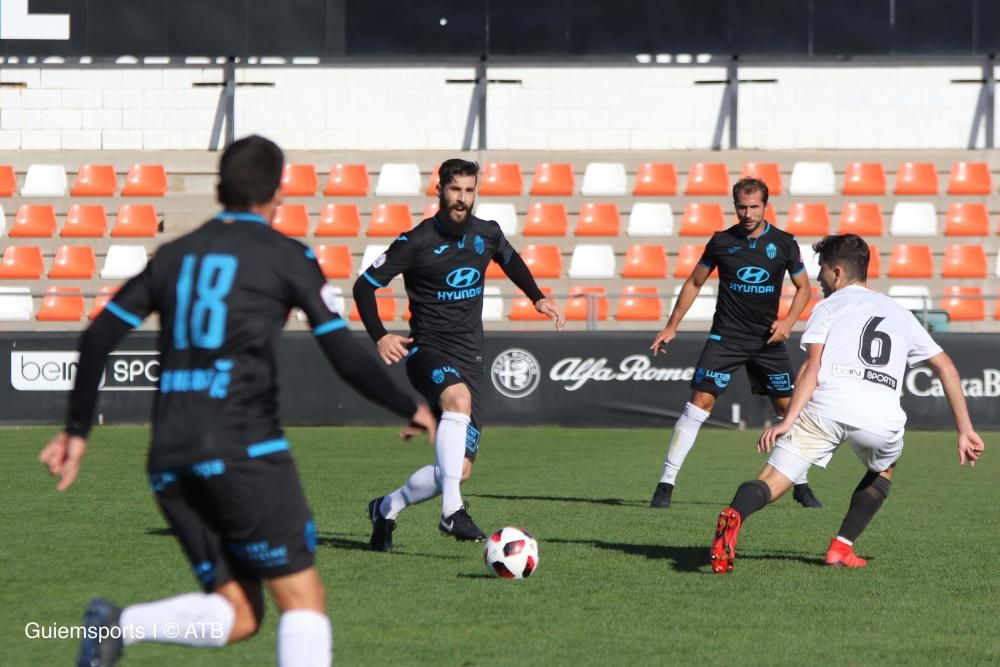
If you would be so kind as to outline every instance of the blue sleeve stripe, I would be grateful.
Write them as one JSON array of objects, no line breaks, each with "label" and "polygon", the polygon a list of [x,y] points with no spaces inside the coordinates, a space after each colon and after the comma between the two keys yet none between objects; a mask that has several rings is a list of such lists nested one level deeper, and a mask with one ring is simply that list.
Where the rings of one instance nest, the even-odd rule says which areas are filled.
[{"label": "blue sleeve stripe", "polygon": [[286,451],[290,448],[287,440],[282,438],[249,445],[247,448],[248,457],[255,458],[282,451]]},{"label": "blue sleeve stripe", "polygon": [[798,270],[790,273],[791,276],[796,276],[800,274],[806,270],[806,268],[804,265]]},{"label": "blue sleeve stripe", "polygon": [[313,330],[314,336],[320,336],[335,331],[346,328],[348,323],[340,318],[336,318],[323,323],[315,327]]},{"label": "blue sleeve stripe", "polygon": [[715,267],[711,264],[708,264],[703,261],[699,260],[699,264],[707,269],[711,269]]},{"label": "blue sleeve stripe", "polygon": [[107,310],[131,326],[137,328],[141,326],[143,319],[129,312],[113,301],[109,301],[106,305]]},{"label": "blue sleeve stripe", "polygon": [[708,338],[711,340],[721,341],[722,339],[721,335],[715,334],[710,334]]},{"label": "blue sleeve stripe", "polygon": [[385,285],[382,285],[369,275],[367,271],[362,274],[362,275],[368,282],[375,286],[382,289]]}]

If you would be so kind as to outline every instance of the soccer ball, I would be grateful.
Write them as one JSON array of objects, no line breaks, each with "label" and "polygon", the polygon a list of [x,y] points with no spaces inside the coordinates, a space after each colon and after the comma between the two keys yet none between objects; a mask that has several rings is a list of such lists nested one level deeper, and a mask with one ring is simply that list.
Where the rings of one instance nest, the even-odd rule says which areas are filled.
[{"label": "soccer ball", "polygon": [[521,579],[530,576],[537,568],[539,560],[537,541],[528,533],[522,529],[515,527],[505,527],[493,533],[488,539],[484,551],[484,560],[488,571],[492,576],[513,579]]}]

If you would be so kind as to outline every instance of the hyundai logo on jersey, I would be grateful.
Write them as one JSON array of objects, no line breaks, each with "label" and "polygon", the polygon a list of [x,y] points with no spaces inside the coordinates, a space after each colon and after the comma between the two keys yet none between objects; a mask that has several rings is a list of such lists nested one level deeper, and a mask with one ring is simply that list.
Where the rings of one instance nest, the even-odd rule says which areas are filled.
[{"label": "hyundai logo on jersey", "polygon": [[483,290],[481,286],[477,286],[481,278],[480,270],[470,267],[461,267],[450,272],[445,279],[448,285],[455,290],[439,291],[437,295],[438,300],[449,301],[458,301],[473,298],[481,295]]},{"label": "hyundai logo on jersey", "polygon": [[766,247],[765,251],[768,258],[772,260],[776,258],[777,252],[777,248],[774,243],[769,243]]},{"label": "hyundai logo on jersey", "polygon": [[761,285],[770,279],[770,275],[768,271],[760,267],[752,266],[745,266],[737,271],[737,277],[741,282],[732,281],[729,285],[730,289],[736,292],[751,294],[765,294],[772,293],[776,290],[774,285]]}]

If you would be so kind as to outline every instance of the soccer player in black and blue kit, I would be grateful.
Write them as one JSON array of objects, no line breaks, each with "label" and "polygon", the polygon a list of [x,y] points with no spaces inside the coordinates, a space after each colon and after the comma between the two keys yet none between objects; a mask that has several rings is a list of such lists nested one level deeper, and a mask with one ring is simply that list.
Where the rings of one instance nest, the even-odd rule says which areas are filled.
[{"label": "soccer player in black and blue kit", "polygon": [[[524,261],[510,245],[497,223],[472,216],[479,170],[477,163],[453,158],[442,163],[439,170],[439,212],[396,239],[355,282],[353,293],[362,320],[386,365],[404,360],[409,381],[427,400],[440,419],[435,445],[436,461],[414,472],[401,488],[369,503],[368,512],[373,528],[370,545],[376,551],[391,551],[396,516],[408,506],[442,494],[441,531],[460,540],[479,541],[485,537],[464,508],[459,483],[469,478],[480,442],[479,387],[483,373],[482,303],[486,271],[491,261],[496,261],[511,280],[534,302],[537,311],[555,320],[557,330],[562,328],[565,316],[557,303],[542,294]],[[410,335],[406,337],[388,333],[379,318],[374,292],[402,272],[410,304]]]},{"label": "soccer player in black and blue kit", "polygon": [[[772,226],[763,219],[769,195],[767,185],[759,179],[743,178],[732,189],[738,224],[715,234],[706,245],[703,256],[684,284],[666,326],[655,338],[650,348],[655,356],[675,337],[677,328],[706,280],[716,267],[719,271],[719,295],[710,335],[697,365],[692,384],[693,393],[675,426],[665,460],[663,473],[650,502],[651,508],[669,509],[677,476],[685,458],[693,446],[702,423],[706,421],[717,399],[727,388],[735,371],[741,366],[746,367],[753,393],[768,395],[779,418],[787,412],[795,379],[785,342],[812,293],[798,245],[793,236]],[[805,507],[821,507],[804,475],[795,482],[794,498]],[[783,320],[777,318],[782,286],[787,271],[796,290],[789,312]]]},{"label": "soccer player in black and blue kit", "polygon": [[247,638],[257,632],[263,613],[262,581],[266,583],[280,611],[277,652],[279,666],[328,665],[332,662],[332,633],[325,607],[325,593],[314,563],[316,527],[278,419],[275,343],[291,308],[298,307],[306,314],[318,343],[337,373],[362,394],[411,422],[403,436],[436,429],[433,415],[425,405],[418,406],[356,342],[333,307],[333,296],[311,250],[271,228],[268,223],[281,200],[282,151],[273,143],[256,135],[233,143],[220,158],[218,198],[225,210],[196,230],[160,247],[144,271],[126,283],[81,337],[78,373],[70,399],[66,428],[42,452],[39,459],[61,480],[57,488],[63,492],[73,483],[85,452],[107,354],[151,313],[159,313],[160,384],[154,400],[148,468],[157,503],[186,554],[203,591],[121,608],[97,598],[87,606],[78,664],[93,667],[115,664],[123,647],[142,640],[195,646],[220,646]]}]

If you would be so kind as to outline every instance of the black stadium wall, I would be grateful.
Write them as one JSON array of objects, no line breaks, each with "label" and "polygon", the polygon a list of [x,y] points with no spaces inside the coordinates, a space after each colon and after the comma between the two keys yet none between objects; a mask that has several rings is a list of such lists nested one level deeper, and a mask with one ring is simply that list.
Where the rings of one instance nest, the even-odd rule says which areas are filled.
[{"label": "black stadium wall", "polygon": [[[495,333],[487,336],[482,408],[484,425],[554,424],[563,426],[670,427],[690,395],[689,384],[706,334],[684,333],[671,343],[669,355],[653,357],[648,353],[652,332],[615,332],[611,333]],[[63,419],[66,397],[76,371],[75,333],[0,333],[0,373],[4,379],[0,421],[4,425],[59,424]],[[285,332],[278,345],[282,416],[286,425],[393,425],[400,420],[356,395],[331,371],[309,332]],[[97,408],[105,424],[147,422],[159,371],[155,349],[156,333],[131,333],[109,359]],[[942,334],[935,337],[957,363],[975,424],[981,429],[1000,429],[1000,368],[991,337],[972,334]],[[903,402],[911,428],[948,429],[953,424],[941,387],[926,368],[909,369],[903,381]],[[713,413],[712,424],[757,427],[774,416],[766,399],[750,395],[743,370],[735,374]],[[402,385],[408,386],[401,364],[389,370]],[[374,347],[363,333],[355,334],[371,351]],[[796,365],[804,357],[800,350],[792,348]]]}]

